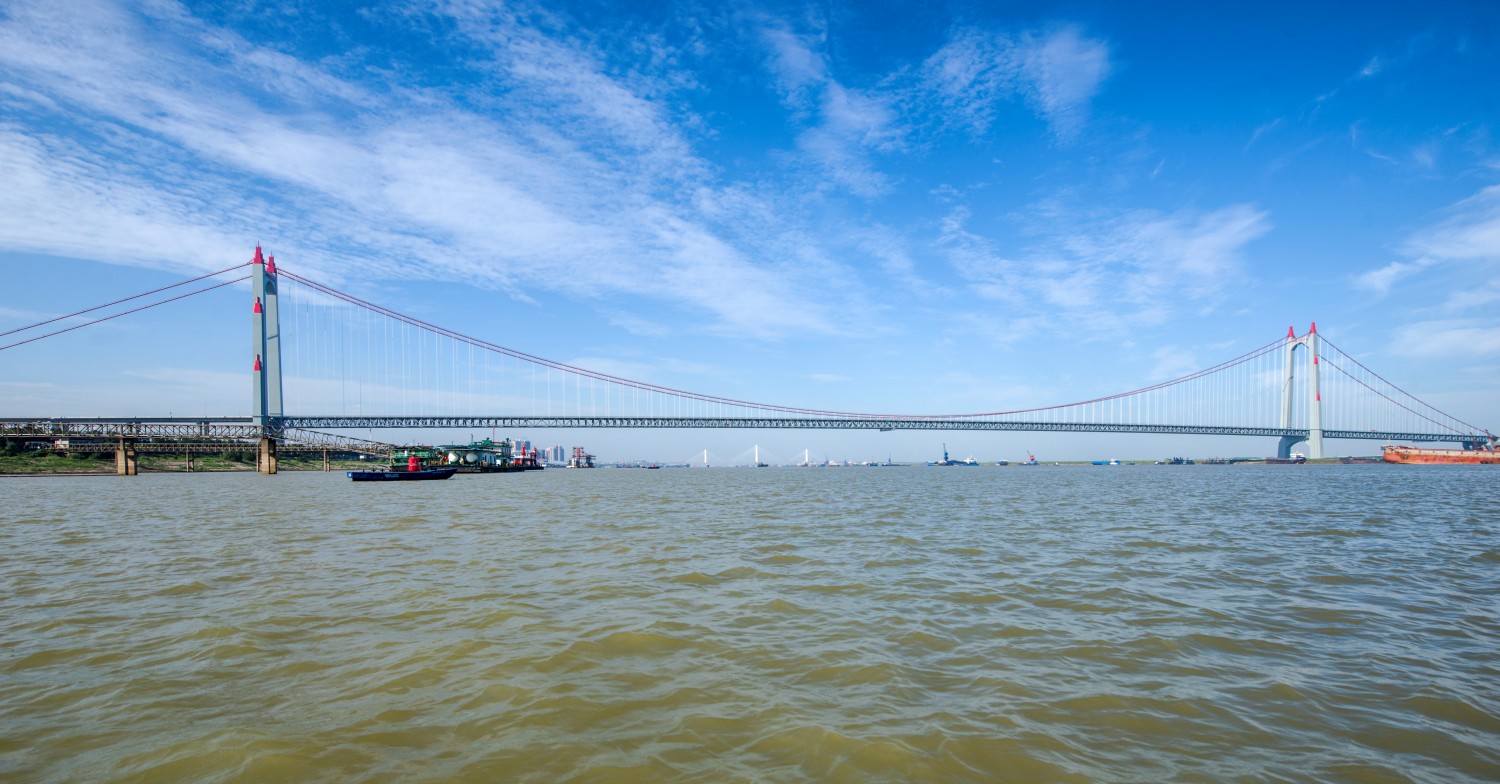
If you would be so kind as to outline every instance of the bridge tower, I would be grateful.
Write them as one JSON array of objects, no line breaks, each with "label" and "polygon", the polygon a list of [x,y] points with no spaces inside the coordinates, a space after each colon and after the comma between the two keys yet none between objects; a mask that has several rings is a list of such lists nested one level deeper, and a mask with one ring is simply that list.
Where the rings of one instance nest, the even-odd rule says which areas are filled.
[{"label": "bridge tower", "polygon": [[258,245],[252,263],[252,291],[254,298],[252,313],[252,348],[254,356],[252,389],[253,399],[252,413],[256,426],[270,426],[283,415],[282,402],[281,344],[276,268],[273,255],[266,261]]},{"label": "bridge tower", "polygon": [[[254,357],[252,377],[252,415],[254,424],[263,428],[274,426],[283,415],[282,395],[281,350],[277,277],[274,256],[263,257],[261,247],[257,245],[252,263],[252,293],[254,297],[252,312],[252,338]],[[264,473],[276,473],[276,447],[274,439],[263,435],[260,451],[259,469]]]},{"label": "bridge tower", "polygon": [[1291,446],[1306,440],[1309,459],[1323,458],[1321,416],[1320,367],[1316,325],[1313,321],[1309,333],[1299,338],[1292,327],[1288,329],[1283,390],[1282,428],[1289,429],[1293,427],[1295,366],[1294,355],[1297,348],[1306,348],[1311,356],[1310,369],[1308,434],[1306,438],[1295,436],[1283,436],[1278,443],[1278,457],[1287,458],[1291,457]]}]

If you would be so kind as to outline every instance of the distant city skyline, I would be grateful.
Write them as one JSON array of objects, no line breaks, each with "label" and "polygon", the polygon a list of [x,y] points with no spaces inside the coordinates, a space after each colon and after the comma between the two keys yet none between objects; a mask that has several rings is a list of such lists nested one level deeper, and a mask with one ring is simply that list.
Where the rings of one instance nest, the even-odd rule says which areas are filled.
[{"label": "distant city skyline", "polygon": [[[1143,387],[1218,363],[1313,323],[1379,374],[1452,415],[1494,429],[1500,382],[1500,156],[1496,140],[1499,12],[1492,3],[1218,4],[673,4],[669,6],[423,2],[334,8],[311,2],[232,4],[12,1],[0,21],[0,332],[246,261],[260,242],[287,268],[381,304],[540,357],[648,383],[762,403],[883,413],[968,413],[1055,405]],[[0,352],[0,415],[248,414],[246,290],[235,288]],[[705,449],[729,462],[757,445],[774,458],[922,461],[950,452],[983,460],[1256,456],[1275,449],[1255,439],[1034,433],[535,431],[498,434],[586,448],[604,460],[688,460]],[[468,433],[374,431],[360,437],[447,444]],[[1371,445],[1332,443],[1330,453],[1371,452]]]}]

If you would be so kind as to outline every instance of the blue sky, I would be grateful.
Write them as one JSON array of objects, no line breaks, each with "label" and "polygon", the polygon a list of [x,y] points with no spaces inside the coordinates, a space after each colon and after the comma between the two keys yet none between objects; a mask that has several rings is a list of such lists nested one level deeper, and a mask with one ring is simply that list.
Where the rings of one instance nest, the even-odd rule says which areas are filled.
[{"label": "blue sky", "polygon": [[[1032,3],[345,3],[7,2],[0,20],[0,331],[241,262],[260,241],[289,269],[402,311],[541,356],[693,391],[786,405],[893,413],[992,411],[1060,403],[1136,388],[1219,362],[1311,323],[1372,369],[1453,415],[1494,428],[1500,382],[1500,147],[1496,142],[1500,16],[1492,3]],[[241,297],[227,293],[0,353],[0,414],[95,415],[248,409]],[[933,457],[940,443],[987,459],[1050,451],[1060,456],[1268,451],[1260,444],[1001,434],[705,433],[541,433],[527,434],[546,443],[585,440],[602,456],[676,458],[703,449],[731,458],[757,441],[775,456]]]}]

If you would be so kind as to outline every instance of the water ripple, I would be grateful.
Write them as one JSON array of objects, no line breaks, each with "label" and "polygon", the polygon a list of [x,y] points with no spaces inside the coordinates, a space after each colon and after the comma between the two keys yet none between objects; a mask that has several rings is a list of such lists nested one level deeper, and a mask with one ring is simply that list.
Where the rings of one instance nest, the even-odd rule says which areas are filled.
[{"label": "water ripple", "polygon": [[354,486],[335,473],[5,479],[0,493],[0,779],[34,781],[708,781],[1369,781],[1500,781],[1500,545],[1490,509],[1493,472],[1481,467],[1413,471],[1383,466],[1136,468],[1102,471],[1063,468],[952,470],[562,471],[374,487]]}]

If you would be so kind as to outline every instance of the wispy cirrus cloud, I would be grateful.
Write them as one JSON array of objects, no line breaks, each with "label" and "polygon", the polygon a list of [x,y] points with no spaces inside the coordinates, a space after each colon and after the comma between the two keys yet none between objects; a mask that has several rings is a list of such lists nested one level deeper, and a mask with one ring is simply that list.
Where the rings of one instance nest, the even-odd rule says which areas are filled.
[{"label": "wispy cirrus cloud", "polygon": [[1397,331],[1390,351],[1400,356],[1429,360],[1478,358],[1500,355],[1500,327],[1491,320],[1465,319],[1424,321],[1405,325]]},{"label": "wispy cirrus cloud", "polygon": [[1450,208],[1448,217],[1436,225],[1417,234],[1402,249],[1410,255],[1428,257],[1442,261],[1500,262],[1500,185],[1487,187]]},{"label": "wispy cirrus cloud", "polygon": [[1388,294],[1391,288],[1399,281],[1417,273],[1423,268],[1430,266],[1433,262],[1429,257],[1411,263],[1394,261],[1384,267],[1358,275],[1355,279],[1356,284],[1381,296]]},{"label": "wispy cirrus cloud", "polygon": [[[213,267],[243,258],[251,239],[268,240],[293,265],[338,279],[356,270],[378,277],[459,280],[514,292],[540,288],[589,297],[644,296],[714,316],[707,328],[748,336],[830,331],[828,289],[808,286],[798,270],[758,256],[756,245],[725,242],[717,217],[700,212],[708,169],[666,104],[652,97],[684,82],[671,74],[611,76],[603,54],[576,40],[556,38],[510,14],[464,3],[445,7],[459,34],[494,54],[476,66],[501,82],[488,99],[505,107],[498,115],[470,111],[465,100],[417,85],[356,83],[206,24],[171,2],[139,8],[92,0],[87,7],[14,3],[0,22],[0,62],[8,95],[22,97],[14,111],[25,119],[0,128],[0,162],[8,182],[25,185],[0,192],[0,242],[8,248],[146,264]],[[750,213],[775,226],[785,216],[768,204]]]},{"label": "wispy cirrus cloud", "polygon": [[1460,282],[1447,302],[1450,307],[1466,308],[1484,305],[1492,301],[1484,294],[1496,287],[1489,270],[1500,260],[1500,186],[1489,186],[1449,207],[1444,218],[1410,236],[1398,249],[1411,260],[1398,260],[1354,276],[1357,285],[1384,296],[1401,282],[1414,279],[1425,272],[1445,269],[1450,277]]},{"label": "wispy cirrus cloud", "polygon": [[1026,219],[1035,238],[1024,247],[1001,254],[994,243],[970,232],[965,226],[969,217],[966,209],[955,210],[947,219],[940,243],[979,296],[1006,303],[1019,312],[1096,324],[1118,319],[1141,324],[1158,324],[1186,306],[1212,307],[1242,274],[1240,257],[1245,246],[1271,229],[1267,213],[1245,203],[1207,212],[1183,210],[1172,213],[1141,210],[1073,214],[1054,204],[1039,209]]},{"label": "wispy cirrus cloud", "polygon": [[1398,356],[1427,360],[1470,360],[1500,356],[1500,318],[1495,315],[1494,303],[1500,302],[1500,285],[1494,272],[1500,263],[1500,186],[1489,186],[1448,208],[1440,221],[1413,234],[1399,249],[1412,261],[1397,260],[1355,278],[1361,285],[1384,294],[1400,286],[1415,291],[1413,301],[1416,312],[1441,312],[1446,318],[1421,320],[1402,325],[1392,336],[1391,352]]},{"label": "wispy cirrus cloud", "polygon": [[768,24],[761,34],[770,55],[767,61],[784,104],[793,110],[792,119],[805,118],[808,124],[797,133],[797,152],[814,163],[821,176],[859,197],[882,196],[892,188],[888,178],[876,165],[871,154],[892,152],[902,147],[905,133],[893,104],[893,98],[876,91],[855,90],[841,83],[831,75],[823,56],[815,47],[818,35],[798,35],[779,24]]},{"label": "wispy cirrus cloud", "polygon": [[923,63],[923,78],[943,108],[978,134],[986,133],[994,122],[998,106],[1003,102],[1020,98],[1047,121],[1058,141],[1067,142],[1075,138],[1086,121],[1089,104],[1112,69],[1107,43],[1088,37],[1077,27],[1067,26],[1048,32],[1011,33],[969,28],[956,31],[947,44]]}]

